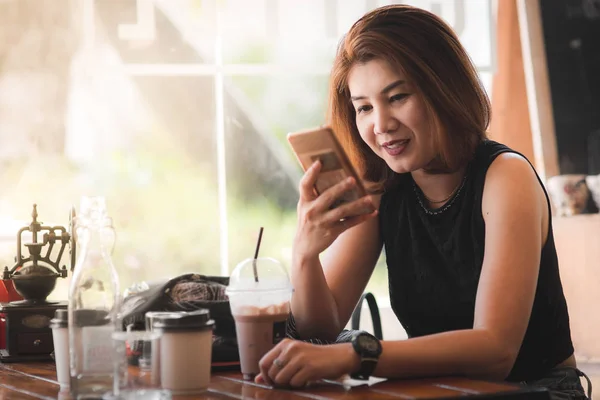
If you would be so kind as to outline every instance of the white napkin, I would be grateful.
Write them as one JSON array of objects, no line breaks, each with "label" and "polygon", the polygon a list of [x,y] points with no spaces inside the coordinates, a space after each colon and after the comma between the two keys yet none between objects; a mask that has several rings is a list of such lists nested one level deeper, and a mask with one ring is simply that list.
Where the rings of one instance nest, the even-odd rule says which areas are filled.
[{"label": "white napkin", "polygon": [[376,384],[387,380],[387,378],[382,378],[378,377],[370,376],[368,380],[363,380],[353,379],[348,375],[347,375],[337,380],[323,380],[326,382],[334,384],[341,385],[348,388],[362,386],[366,385],[371,386]]}]

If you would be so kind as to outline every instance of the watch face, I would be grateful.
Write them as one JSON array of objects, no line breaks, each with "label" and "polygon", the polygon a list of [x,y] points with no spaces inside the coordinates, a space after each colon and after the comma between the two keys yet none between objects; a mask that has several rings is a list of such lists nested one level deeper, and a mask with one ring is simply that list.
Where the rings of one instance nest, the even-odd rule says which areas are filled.
[{"label": "watch face", "polygon": [[357,339],[359,346],[367,352],[369,353],[378,355],[381,349],[381,345],[377,339],[369,335],[360,335]]}]

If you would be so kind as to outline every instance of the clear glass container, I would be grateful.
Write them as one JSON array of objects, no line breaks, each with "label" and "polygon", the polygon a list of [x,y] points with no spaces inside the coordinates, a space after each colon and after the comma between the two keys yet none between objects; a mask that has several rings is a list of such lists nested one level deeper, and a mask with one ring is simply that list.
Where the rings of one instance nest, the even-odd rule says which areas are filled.
[{"label": "clear glass container", "polygon": [[69,297],[69,338],[70,360],[70,386],[73,397],[77,399],[96,398],[112,392],[113,378],[113,358],[112,333],[120,330],[119,311],[120,304],[119,279],[111,257],[115,239],[115,235],[111,219],[107,216],[105,203],[101,207],[82,209],[77,219],[78,256],[70,286]]}]

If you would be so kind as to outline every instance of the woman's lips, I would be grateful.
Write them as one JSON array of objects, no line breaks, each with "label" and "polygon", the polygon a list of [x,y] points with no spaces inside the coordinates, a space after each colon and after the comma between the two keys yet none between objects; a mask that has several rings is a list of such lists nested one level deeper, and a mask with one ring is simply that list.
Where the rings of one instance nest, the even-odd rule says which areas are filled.
[{"label": "woman's lips", "polygon": [[384,143],[381,147],[390,155],[393,156],[398,156],[404,151],[408,144],[410,140],[409,139],[405,139],[403,140],[396,140]]}]

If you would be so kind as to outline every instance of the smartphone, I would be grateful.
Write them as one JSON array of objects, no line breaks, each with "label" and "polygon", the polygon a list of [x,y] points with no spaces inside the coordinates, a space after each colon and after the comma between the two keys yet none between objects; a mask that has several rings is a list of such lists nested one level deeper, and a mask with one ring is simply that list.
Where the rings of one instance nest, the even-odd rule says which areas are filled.
[{"label": "smartphone", "polygon": [[321,127],[302,131],[289,133],[287,138],[294,152],[304,171],[305,171],[318,159],[321,163],[321,169],[315,185],[315,190],[319,195],[329,188],[349,177],[353,177],[356,183],[355,188],[344,193],[330,208],[338,207],[342,204],[356,200],[366,195],[366,191],[355,169],[350,162],[348,157],[331,128],[327,126]]}]

